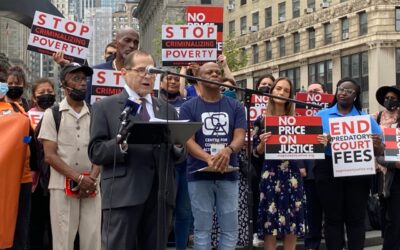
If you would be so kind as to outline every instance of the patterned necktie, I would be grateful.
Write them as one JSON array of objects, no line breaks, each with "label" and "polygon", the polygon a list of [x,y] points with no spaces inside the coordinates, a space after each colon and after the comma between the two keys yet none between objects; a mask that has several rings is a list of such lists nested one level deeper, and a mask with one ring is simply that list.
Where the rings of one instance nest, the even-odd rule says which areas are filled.
[{"label": "patterned necktie", "polygon": [[140,117],[142,121],[148,121],[150,120],[150,116],[147,110],[146,103],[146,99],[144,98],[140,98],[141,102],[141,109],[139,113],[139,117]]}]

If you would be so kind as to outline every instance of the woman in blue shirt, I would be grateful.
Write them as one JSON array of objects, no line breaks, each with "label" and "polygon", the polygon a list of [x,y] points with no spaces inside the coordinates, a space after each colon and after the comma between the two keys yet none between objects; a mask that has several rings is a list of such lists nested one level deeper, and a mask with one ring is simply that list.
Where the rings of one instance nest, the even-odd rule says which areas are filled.
[{"label": "woman in blue shirt", "polygon": [[[361,250],[364,248],[365,232],[365,216],[371,180],[371,176],[333,177],[332,154],[329,143],[325,149],[326,158],[317,162],[314,170],[317,190],[325,215],[325,237],[328,250],[339,250],[343,249],[344,235],[344,226],[346,226],[348,245],[348,250]],[[365,115],[361,110],[360,92],[360,86],[352,78],[344,78],[338,82],[334,100],[331,106],[327,109],[321,111],[317,114],[322,118],[323,132],[330,137],[329,122],[329,118]],[[375,120],[371,118],[371,123],[372,137],[375,155],[380,154],[382,149],[381,137],[382,132]]]}]

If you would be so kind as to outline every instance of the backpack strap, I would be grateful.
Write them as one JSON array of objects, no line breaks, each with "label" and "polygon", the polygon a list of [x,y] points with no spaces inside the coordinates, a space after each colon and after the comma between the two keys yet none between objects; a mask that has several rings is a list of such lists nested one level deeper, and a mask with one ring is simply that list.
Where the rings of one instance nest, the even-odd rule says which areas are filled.
[{"label": "backpack strap", "polygon": [[377,122],[379,126],[380,124],[382,113],[383,111],[379,111],[378,115],[377,116]]},{"label": "backpack strap", "polygon": [[51,108],[52,110],[52,112],[56,128],[57,134],[59,131],[61,120],[61,115],[62,115],[59,109],[59,105],[57,104],[55,105]]}]

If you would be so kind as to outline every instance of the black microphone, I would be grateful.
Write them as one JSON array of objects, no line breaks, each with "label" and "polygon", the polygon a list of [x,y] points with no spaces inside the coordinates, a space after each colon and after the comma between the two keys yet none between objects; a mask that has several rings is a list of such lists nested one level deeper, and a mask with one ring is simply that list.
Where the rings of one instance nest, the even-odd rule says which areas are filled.
[{"label": "black microphone", "polygon": [[169,74],[169,71],[154,67],[155,66],[149,65],[147,66],[146,67],[145,72],[148,74],[162,74],[166,73]]},{"label": "black microphone", "polygon": [[132,98],[128,98],[125,104],[124,110],[122,112],[120,116],[120,120],[126,119],[127,115],[129,114],[136,115],[138,111],[141,106],[141,105],[140,101],[135,100]]},{"label": "black microphone", "polygon": [[123,142],[126,139],[127,133],[126,129],[125,129],[130,122],[128,118],[130,114],[134,116],[137,114],[141,106],[141,102],[132,98],[128,98],[126,102],[125,106],[120,116],[121,123],[118,131],[117,138],[117,143],[119,144]]}]

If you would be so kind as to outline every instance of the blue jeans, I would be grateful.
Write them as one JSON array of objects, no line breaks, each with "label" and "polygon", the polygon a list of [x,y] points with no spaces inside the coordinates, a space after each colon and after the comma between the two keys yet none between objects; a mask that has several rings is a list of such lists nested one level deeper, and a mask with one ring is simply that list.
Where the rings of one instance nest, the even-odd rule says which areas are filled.
[{"label": "blue jeans", "polygon": [[235,249],[238,238],[238,213],[239,181],[215,180],[189,181],[189,192],[194,220],[194,249],[199,250],[207,250],[211,249],[211,235],[213,220],[213,208],[216,207],[216,211],[221,233],[218,248],[220,250],[230,250]]},{"label": "blue jeans", "polygon": [[176,175],[177,191],[176,197],[175,220],[175,226],[174,228],[176,247],[177,250],[186,250],[188,239],[189,234],[189,230],[192,219],[191,207],[188,190],[187,174],[186,165],[186,161],[185,164],[181,164],[175,168]]}]

